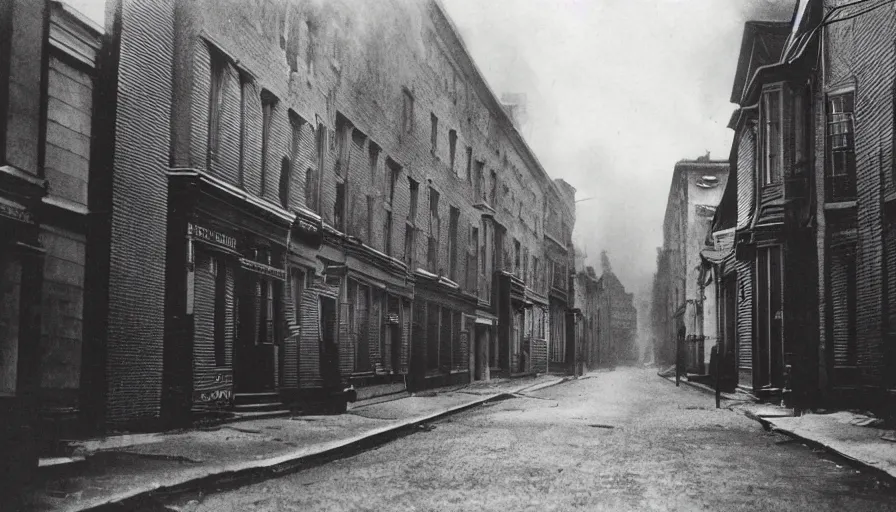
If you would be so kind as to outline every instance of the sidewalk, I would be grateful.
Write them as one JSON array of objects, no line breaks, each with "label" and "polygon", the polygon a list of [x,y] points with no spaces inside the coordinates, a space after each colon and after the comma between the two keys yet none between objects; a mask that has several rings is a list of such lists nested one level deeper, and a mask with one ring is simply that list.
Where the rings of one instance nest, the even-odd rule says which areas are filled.
[{"label": "sidewalk", "polygon": [[43,476],[31,492],[29,510],[54,511],[81,511],[125,501],[130,502],[169,492],[184,492],[198,488],[213,488],[218,484],[243,479],[267,477],[295,469],[316,459],[334,455],[368,441],[372,442],[397,432],[483,403],[558,384],[568,379],[552,376],[540,376],[535,378],[500,380],[434,390],[385,402],[357,403],[347,414],[330,416],[300,416],[243,421],[200,430],[110,437],[78,443],[75,455],[86,457],[84,462]]},{"label": "sidewalk", "polygon": [[[753,399],[746,399],[749,395],[737,393],[732,395],[723,394],[723,400],[728,403],[722,406],[728,409],[741,412],[748,417],[761,423],[765,428],[782,433],[820,447],[827,451],[843,457],[858,465],[896,479],[896,438],[893,431],[881,428],[882,421],[866,415],[844,411],[822,414],[809,413],[794,417],[794,410],[775,405],[759,403]],[[715,393],[711,387],[684,381],[682,383],[708,393]],[[674,383],[674,378],[662,377]]]}]

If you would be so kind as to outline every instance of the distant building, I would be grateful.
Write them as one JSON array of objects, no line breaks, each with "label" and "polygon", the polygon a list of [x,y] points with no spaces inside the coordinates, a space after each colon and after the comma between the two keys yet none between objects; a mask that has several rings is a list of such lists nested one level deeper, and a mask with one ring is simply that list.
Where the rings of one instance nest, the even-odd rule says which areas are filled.
[{"label": "distant building", "polygon": [[702,328],[703,304],[697,278],[701,264],[700,252],[704,247],[705,238],[727,182],[728,162],[710,160],[708,155],[694,160],[682,160],[675,165],[666,207],[663,228],[663,246],[658,256],[657,269],[652,300],[655,360],[660,365],[672,365],[680,356],[689,373],[703,374],[707,371],[711,347],[705,344]]},{"label": "distant building", "polygon": [[598,367],[614,367],[618,365],[633,364],[639,361],[639,353],[637,343],[637,313],[634,303],[634,294],[628,292],[613,271],[605,270],[596,283],[596,314],[597,346],[596,363]]}]

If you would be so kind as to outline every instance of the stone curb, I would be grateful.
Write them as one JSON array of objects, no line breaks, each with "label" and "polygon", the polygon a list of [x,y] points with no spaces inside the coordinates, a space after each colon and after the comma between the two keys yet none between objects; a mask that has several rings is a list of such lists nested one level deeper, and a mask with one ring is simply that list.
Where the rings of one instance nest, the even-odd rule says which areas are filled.
[{"label": "stone curb", "polygon": [[[743,408],[739,408],[742,413],[748,418],[761,424],[765,430],[777,432],[798,440],[816,448],[822,449],[829,453],[833,454],[844,459],[855,467],[867,470],[885,478],[892,482],[896,482],[896,471],[891,471],[881,468],[870,462],[855,457],[844,451],[837,448],[831,444],[799,434],[792,430],[775,425],[774,418],[767,418],[756,414],[748,409]],[[714,394],[714,390],[684,380],[680,381],[689,385],[694,388],[705,392]],[[674,378],[663,377],[659,376],[674,383]]]},{"label": "stone curb", "polygon": [[563,378],[558,380],[476,398],[467,403],[450,407],[441,411],[401,421],[365,432],[349,438],[319,444],[282,455],[265,459],[225,464],[211,467],[201,476],[190,477],[163,485],[147,485],[90,503],[85,503],[64,510],[68,512],[131,510],[140,503],[158,497],[185,494],[203,487],[213,487],[224,484],[235,486],[241,482],[258,481],[295,471],[307,463],[330,456],[345,457],[367,444],[387,439],[390,435],[461,412],[486,403],[514,398],[515,394],[525,391],[534,391],[566,382],[571,379]]}]

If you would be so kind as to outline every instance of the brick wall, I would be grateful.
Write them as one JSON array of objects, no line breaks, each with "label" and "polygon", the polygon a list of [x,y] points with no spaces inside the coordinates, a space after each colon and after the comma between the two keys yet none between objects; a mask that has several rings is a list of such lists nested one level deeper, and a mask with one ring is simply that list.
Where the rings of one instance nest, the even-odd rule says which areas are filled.
[{"label": "brick wall", "polygon": [[108,328],[107,419],[113,424],[144,417],[158,417],[161,392],[166,226],[166,169],[169,158],[171,127],[165,120],[170,108],[171,97],[174,1],[123,0],[119,5],[120,15],[111,20],[114,50],[119,60],[113,166],[114,170],[111,225]]},{"label": "brick wall", "polygon": [[[893,86],[895,60],[894,56],[893,27],[896,23],[896,11],[889,7],[883,7],[850,20],[836,22],[826,28],[826,60],[825,93],[831,93],[846,89],[855,89],[855,143],[857,192],[856,223],[858,229],[856,285],[857,293],[857,359],[860,383],[868,385],[879,385],[884,371],[884,347],[881,333],[882,325],[883,268],[881,199],[885,187],[891,187],[889,177],[882,183],[882,174],[888,175],[893,161]],[[816,158],[824,162],[824,145],[816,145]],[[823,118],[818,120],[817,131],[824,134]],[[820,312],[827,306],[822,302]]]}]

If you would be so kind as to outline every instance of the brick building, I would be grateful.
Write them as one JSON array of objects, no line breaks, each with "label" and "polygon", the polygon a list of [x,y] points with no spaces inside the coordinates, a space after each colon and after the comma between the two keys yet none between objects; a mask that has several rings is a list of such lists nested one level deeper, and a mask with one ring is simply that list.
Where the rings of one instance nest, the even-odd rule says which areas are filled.
[{"label": "brick building", "polygon": [[100,423],[117,427],[184,424],[201,415],[291,407],[418,388],[527,372],[572,368],[568,325],[574,188],[547,175],[476,68],[454,26],[438,2],[403,3],[303,2],[191,2],[122,0],[108,3],[107,54],[102,76],[106,100],[99,115],[108,146],[100,163],[110,193],[104,209],[111,212],[99,232],[109,243],[96,255],[109,295],[94,308],[95,320],[109,327],[96,335],[106,362],[98,390]]},{"label": "brick building", "polygon": [[[896,355],[893,328],[896,323],[896,220],[896,188],[894,151],[894,83],[896,72],[893,41],[896,34],[896,12],[889,2],[873,2],[864,8],[839,2],[802,1],[793,21],[794,36],[782,60],[804,45],[822,49],[811,56],[816,63],[817,77],[811,84],[812,102],[806,105],[806,116],[810,121],[814,144],[812,150],[815,190],[813,214],[817,220],[816,238],[818,267],[818,326],[817,369],[809,374],[818,377],[818,385],[828,402],[856,404],[880,411],[888,406],[891,414],[896,387]],[[811,32],[818,23],[821,10],[825,13],[823,36]]]}]

